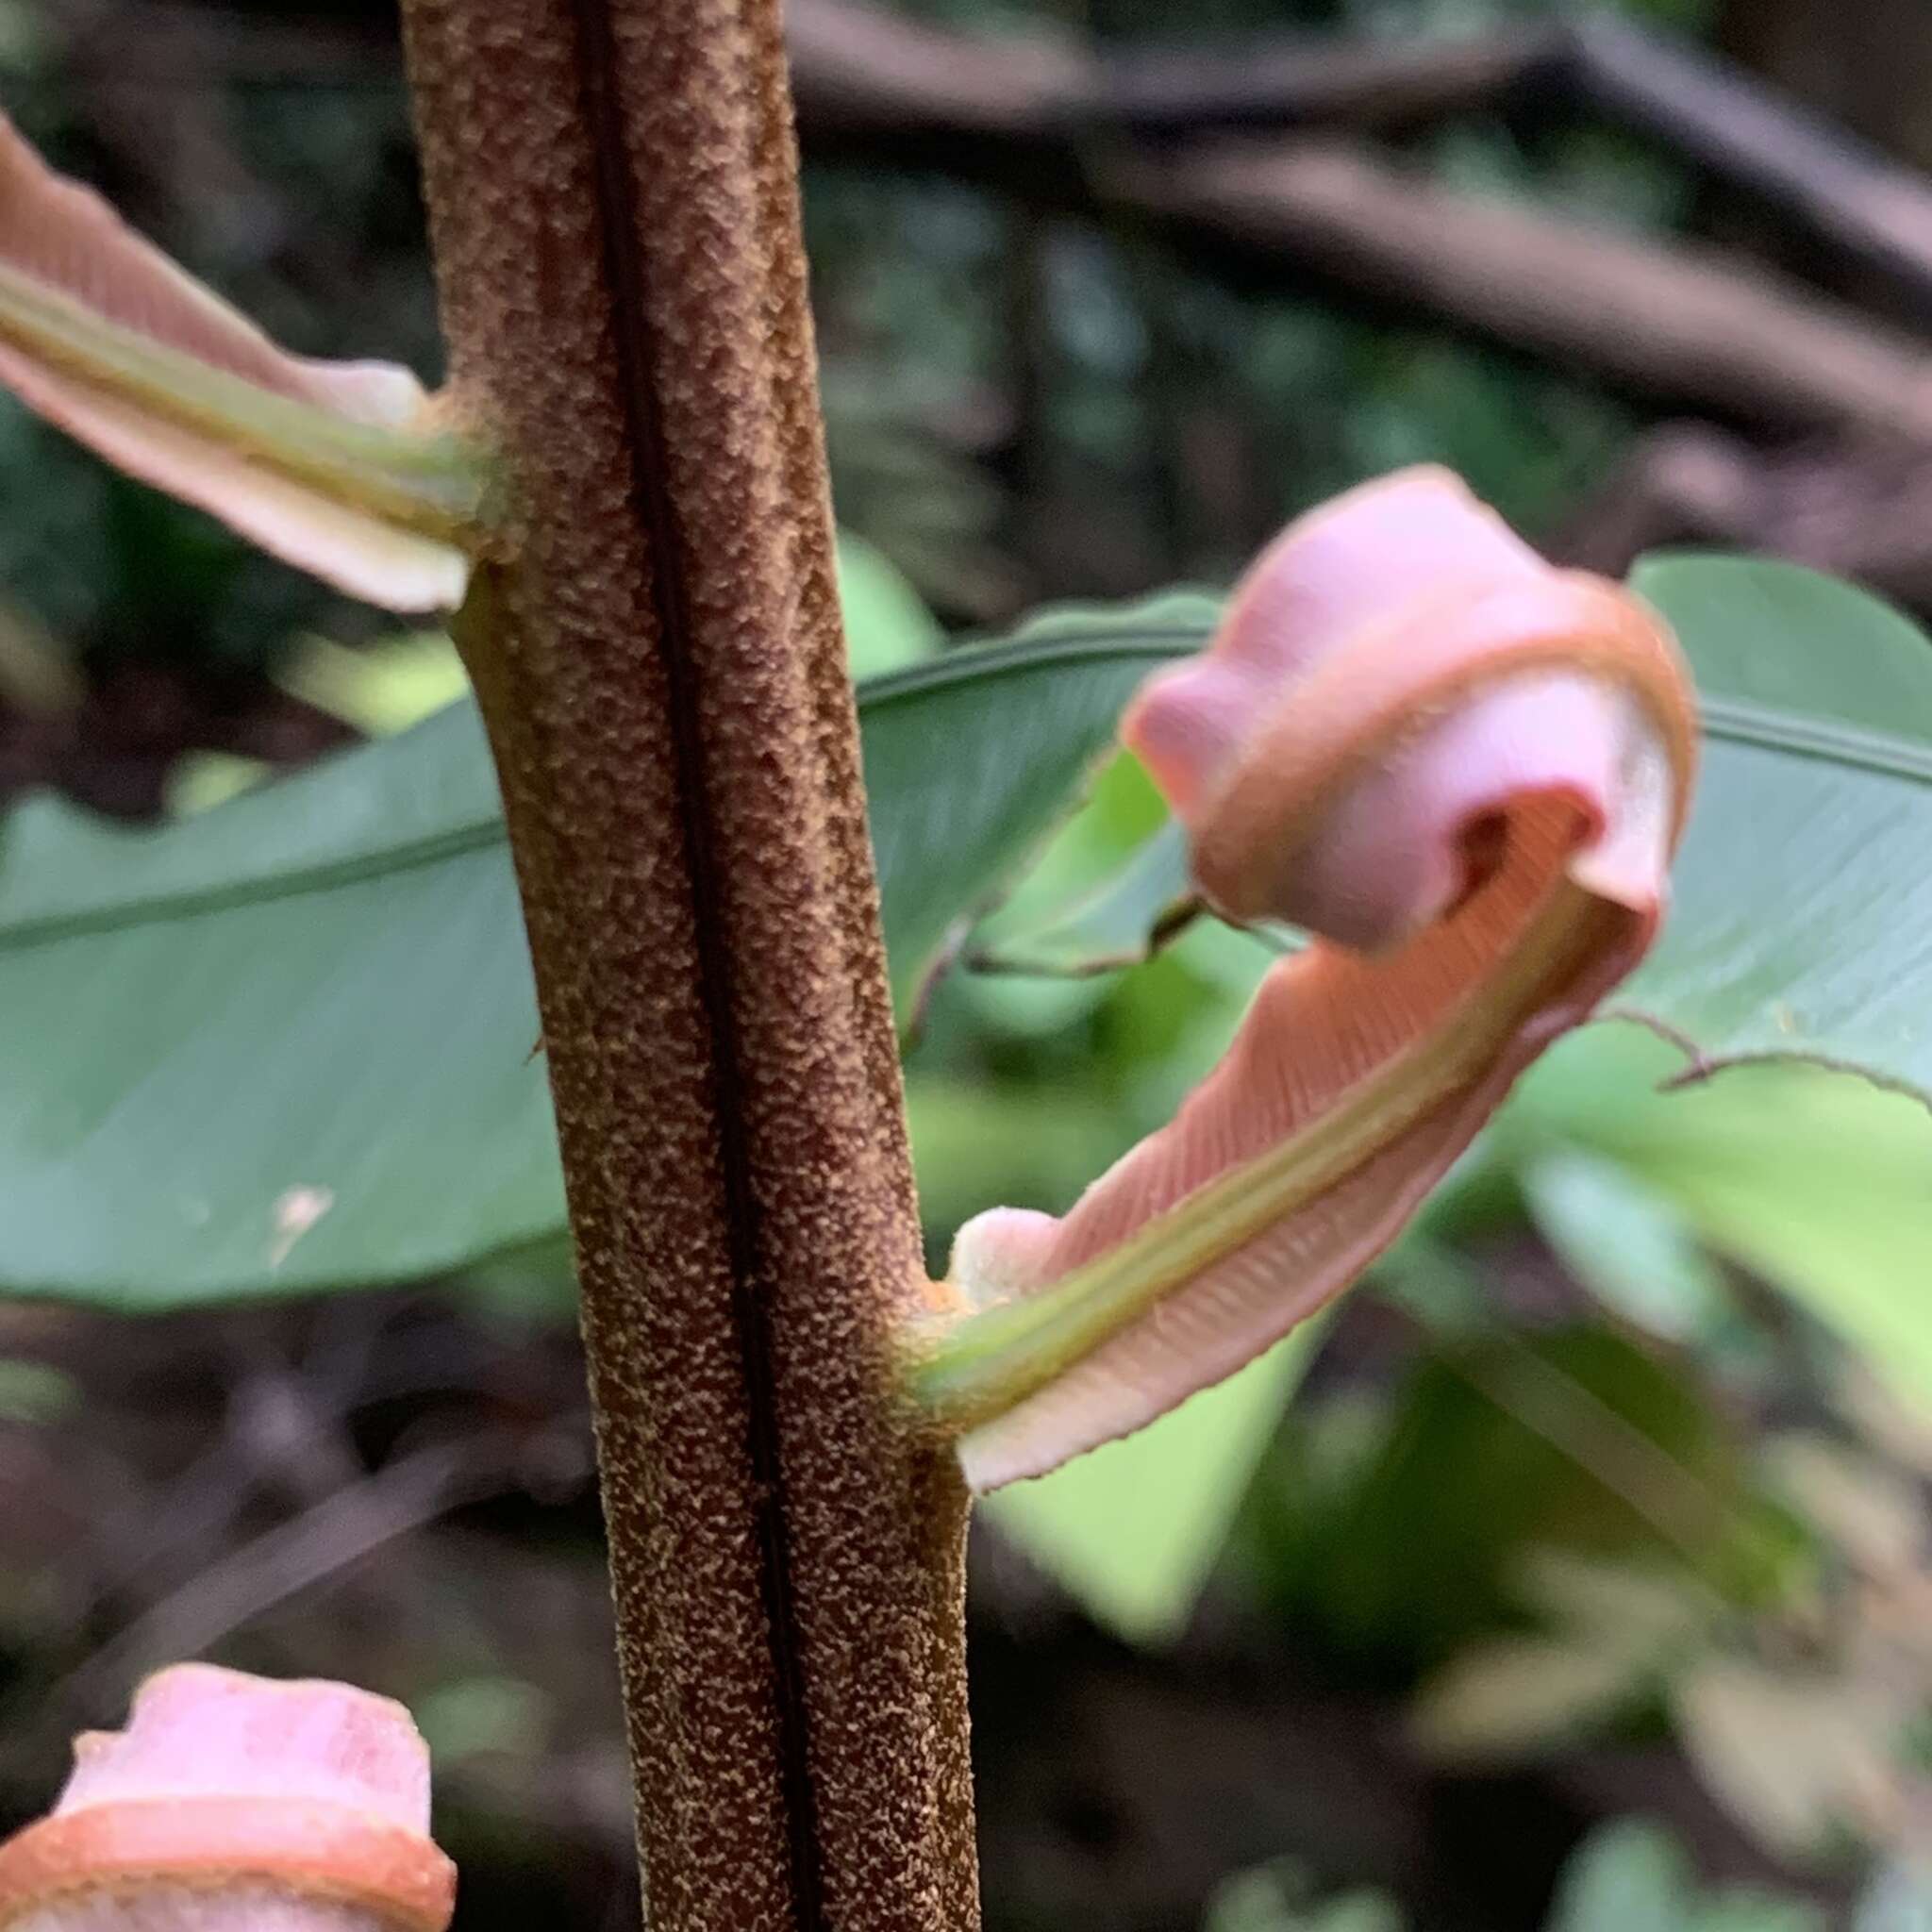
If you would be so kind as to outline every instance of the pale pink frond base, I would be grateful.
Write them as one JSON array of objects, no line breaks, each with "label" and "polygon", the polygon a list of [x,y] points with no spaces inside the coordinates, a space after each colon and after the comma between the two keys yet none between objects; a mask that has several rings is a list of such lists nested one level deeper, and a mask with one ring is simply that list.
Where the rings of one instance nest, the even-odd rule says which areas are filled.
[{"label": "pale pink frond base", "polygon": [[[91,320],[237,381],[279,404],[293,403],[360,427],[416,433],[429,429],[437,408],[408,370],[373,360],[332,363],[290,354],[129,228],[93,191],[56,175],[0,115],[0,267],[68,305],[77,321]],[[0,341],[0,381],[22,401],[126,473],[212,514],[274,555],[357,597],[400,612],[456,608],[468,582],[469,557],[440,532],[424,535],[375,509],[362,509],[233,447],[204,426],[190,427],[81,366],[85,361],[10,327]]]},{"label": "pale pink frond base", "polygon": [[77,1738],[75,1769],[53,1812],[0,1846],[0,1927],[14,1932],[442,1932],[454,1905],[454,1870],[429,1839],[429,1769],[426,1748],[403,1707],[345,1685],[314,1681],[278,1683],[200,1664],[160,1672],[138,1691],[126,1729]]},{"label": "pale pink frond base", "polygon": [[1289,529],[1237,590],[1222,629],[1203,657],[1151,679],[1123,726],[1190,829],[1200,884],[1231,917],[1285,919],[1320,934],[1314,946],[1271,971],[1226,1057],[1169,1124],[1125,1156],[1061,1219],[998,1208],[961,1230],[948,1281],[969,1308],[1054,1289],[1280,1151],[1308,1141],[1339,1108],[1373,1100],[1379,1137],[1369,1152],[1283,1218],[1203,1264],[1122,1328],[999,1413],[974,1418],[958,1442],[967,1479],[980,1491],[1035,1474],[1144,1424],[1238,1368],[1338,1294],[1386,1247],[1532,1060],[1639,963],[1656,932],[1695,758],[1689,689],[1661,622],[1619,588],[1551,570],[1446,473],[1421,470],[1364,488]]},{"label": "pale pink frond base", "polygon": [[402,614],[453,609],[463,601],[471,562],[460,548],[348,508],[231,451],[0,345],[0,385],[127,475],[211,514],[272,555],[320,578],[346,594]]}]

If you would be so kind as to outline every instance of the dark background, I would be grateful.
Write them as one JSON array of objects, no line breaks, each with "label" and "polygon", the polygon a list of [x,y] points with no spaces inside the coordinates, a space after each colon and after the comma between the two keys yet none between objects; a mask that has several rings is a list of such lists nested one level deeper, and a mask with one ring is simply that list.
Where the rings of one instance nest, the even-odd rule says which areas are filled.
[{"label": "dark background", "polygon": [[[1614,572],[1652,545],[1692,540],[1770,550],[1844,572],[1932,611],[1932,474],[1916,376],[1932,300],[1932,14],[1921,0],[1632,0],[1591,20],[1527,0],[911,0],[884,18],[832,0],[795,0],[807,206],[838,509],[956,634],[999,626],[1036,603],[1226,577],[1291,511],[1407,460],[1447,460],[1554,554]],[[1417,1738],[1410,1701],[1435,1672],[1524,1621],[1514,1566],[1536,1548],[1676,1565],[1676,1584],[1721,1606],[1696,1645],[1866,1694],[1865,1646],[1927,1626],[1923,1432],[1843,1394],[1860,1381],[1774,1289],[1714,1263],[1730,1313],[1695,1334],[1619,1305],[1574,1252],[1557,1260],[1507,1183],[1452,1205],[1438,1249],[1491,1312],[1475,1333],[1442,1319],[1443,1283],[1397,1271],[1347,1306],[1261,1466],[1209,1588],[1179,1633],[1130,1641],[1013,1535],[975,1532],[973,1640],[986,1898],[994,1928],[1508,1932],[1542,1924],[1564,1859],[1607,1820],[1659,1819],[1699,1877],[1776,1894],[1694,1923],[1749,1932],[1846,1924],[1871,1874],[1925,1853],[1924,1763],[1907,1750],[1871,1807],[1804,1851],[1779,1824],[1836,1722],[1831,1700],[1745,1745],[1774,1789],[1751,1795],[1660,1690],[1473,1769]],[[75,1727],[114,1720],[142,1670],[180,1654],[363,1681],[408,1698],[439,1751],[442,1834],[466,1871],[459,1926],[623,1926],[634,1911],[625,1787],[579,1362],[555,1268],[528,1264],[432,1288],[132,1323],[39,1304],[0,1307],[0,1824],[44,1807]],[[293,348],[441,364],[394,17],[385,5],[0,0],[0,100],[42,148]],[[0,408],[0,795],[45,786],[126,820],[155,819],[268,766],[308,760],[356,731],[291,671],[316,635],[360,647],[388,627]],[[1100,989],[969,979],[942,991],[910,1074],[933,1237],[1003,1190],[1062,1201],[1195,1066],[1234,996],[1208,962],[1180,960]],[[1688,1567],[1621,1459],[1633,1435],[1713,1497],[1720,1557]],[[1850,1464],[1840,1490],[1769,1481],[1790,1434],[1823,1429]],[[1895,1505],[1883,1560],[1846,1514]],[[1673,63],[1684,48],[1722,57],[1729,80]]]}]

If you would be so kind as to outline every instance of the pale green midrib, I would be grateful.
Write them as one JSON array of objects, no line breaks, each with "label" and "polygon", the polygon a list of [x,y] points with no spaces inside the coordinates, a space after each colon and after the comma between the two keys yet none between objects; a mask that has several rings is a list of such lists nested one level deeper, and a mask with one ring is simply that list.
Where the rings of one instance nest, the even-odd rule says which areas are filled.
[{"label": "pale green midrib", "polygon": [[[260,906],[404,874],[507,842],[505,825],[500,814],[461,821],[438,832],[328,860],[315,861],[286,873],[252,875],[239,880],[72,912],[53,912],[0,929],[0,956],[96,932],[187,921],[243,906]],[[0,843],[0,868],[5,866],[4,843]]]},{"label": "pale green midrib", "polygon": [[[8,923],[0,919],[0,954],[86,933],[192,918],[241,905],[261,904],[359,882],[506,842],[501,812],[470,816],[408,840],[216,883],[114,900],[76,910],[57,910]],[[1069,660],[1109,655],[1127,659],[1175,655],[1135,631],[1127,641],[1091,636],[1022,651],[1004,645],[963,651],[947,659],[867,680],[858,690],[858,708],[867,716],[894,702],[1023,669],[1048,670]],[[173,827],[129,833],[129,838],[168,837]],[[6,868],[5,820],[0,818],[0,877]],[[474,708],[473,698],[458,702]]]},{"label": "pale green midrib", "polygon": [[[1020,1297],[967,1318],[913,1359],[909,1378],[916,1397],[934,1416],[963,1432],[1005,1414],[1180,1289],[1355,1170],[1444,1101],[1477,1079],[1520,1024],[1531,994],[1560,974],[1582,941],[1583,919],[1603,902],[1568,884],[1560,885],[1499,972],[1472,988],[1470,997],[1427,1036],[1380,1065],[1303,1132],[1191,1191],[1132,1235],[1041,1293]],[[1471,1008],[1497,1016],[1489,1027],[1470,1026]]]},{"label": "pale green midrib", "polygon": [[487,474],[475,447],[455,435],[369,425],[275,392],[93,312],[83,304],[18,271],[0,264],[0,336],[69,376],[317,491],[338,504],[397,521],[408,528],[452,540],[477,527],[483,518]]},{"label": "pale green midrib", "polygon": [[[1710,693],[1699,696],[1704,735],[1710,739],[1866,771],[1911,782],[1932,784],[1932,743],[1925,744],[1848,721],[1813,717],[1740,697]],[[879,703],[889,703],[903,693],[895,687],[920,677],[930,667],[945,681],[1022,668],[1048,651],[1064,659],[1087,656],[1168,658],[1199,647],[1212,632],[1207,624],[1176,623],[1129,629],[1130,645],[1117,633],[1079,629],[1075,635],[1040,644],[1017,641],[958,652],[936,665],[890,675],[868,687]],[[1043,630],[1055,622],[1046,618],[1039,623]]]},{"label": "pale green midrib", "polygon": [[[255,873],[225,883],[112,901],[78,911],[52,912],[11,924],[0,923],[0,953],[88,932],[178,919],[359,882],[391,872],[403,872],[504,841],[501,815],[469,817],[429,834],[360,852],[310,862],[286,872]],[[977,685],[1075,663],[1168,659],[1197,646],[1207,632],[1197,625],[1098,627],[1069,618],[1074,636],[964,648],[936,661],[866,681],[858,690],[859,710],[870,719],[899,704],[968,684]],[[1921,752],[1907,742],[1847,725],[1836,726],[1729,699],[1709,699],[1704,705],[1707,737],[1917,783],[1932,784],[1932,746]],[[0,874],[7,856],[0,841]]]},{"label": "pale green midrib", "polygon": [[1165,661],[1197,648],[1209,633],[1205,628],[1189,625],[1145,626],[1124,624],[1116,630],[1081,626],[1074,636],[1039,638],[1030,627],[1026,639],[957,647],[936,660],[867,679],[859,688],[860,707],[869,713],[882,711],[898,702],[965,683],[989,683],[1010,675],[1090,659],[1106,662]]},{"label": "pale green midrib", "polygon": [[1724,741],[1920,784],[1932,784],[1932,744],[1924,744],[1844,721],[1808,717],[1748,700],[1711,695],[1701,699],[1706,737]]},{"label": "pale green midrib", "polygon": [[[1132,897],[1133,889],[1150,874],[1161,883],[1161,869],[1177,858],[1185,868],[1185,842],[1178,823],[1170,817],[1143,838],[1099,885],[1076,899],[1045,924],[981,949],[975,945],[967,956],[974,966],[1010,974],[1053,976],[1069,972],[1100,972],[1140,963],[1150,941],[1145,932],[1112,952],[1083,947],[1082,940],[1117,905],[1141,903]],[[1173,894],[1154,908],[1150,929],[1180,908],[1196,902],[1184,875]]]}]

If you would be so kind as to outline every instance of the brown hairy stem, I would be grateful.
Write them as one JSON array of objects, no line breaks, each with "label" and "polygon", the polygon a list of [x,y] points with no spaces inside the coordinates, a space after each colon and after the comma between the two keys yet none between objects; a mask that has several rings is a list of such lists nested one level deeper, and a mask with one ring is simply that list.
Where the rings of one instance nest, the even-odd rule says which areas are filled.
[{"label": "brown hairy stem", "polygon": [[495,746],[536,969],[582,1285],[651,1924],[661,1932],[695,1927],[967,1928],[976,1914],[960,1624],[963,1495],[949,1458],[922,1441],[893,1398],[893,1325],[925,1292],[840,627],[777,0],[408,0],[406,25],[455,381],[505,451],[517,503],[508,560],[484,569],[458,625]]}]

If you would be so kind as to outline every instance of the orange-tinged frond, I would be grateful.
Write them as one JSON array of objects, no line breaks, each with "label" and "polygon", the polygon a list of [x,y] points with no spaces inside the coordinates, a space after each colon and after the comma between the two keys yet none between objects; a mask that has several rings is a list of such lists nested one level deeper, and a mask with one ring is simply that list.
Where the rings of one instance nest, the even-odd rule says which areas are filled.
[{"label": "orange-tinged frond", "polygon": [[1636,966],[1654,937],[1695,768],[1695,712],[1675,649],[1657,616],[1616,585],[1550,568],[1445,472],[1422,469],[1361,489],[1292,525],[1250,571],[1207,652],[1149,680],[1122,728],[1187,824],[1199,886],[1227,917],[1306,925],[1316,942],[1271,971],[1226,1057],[1169,1124],[1127,1154],[1061,1219],[995,1209],[960,1231],[948,1281],[962,1313],[924,1341],[914,1386],[958,1440],[967,1476],[979,1490],[1035,1474],[1147,1422],[1237,1368],[1342,1291],[1390,1241],[1534,1058]]},{"label": "orange-tinged frond", "polygon": [[426,1748],[403,1707],[348,1686],[322,1681],[278,1682],[192,1663],[158,1673],[138,1690],[126,1730],[76,1738],[75,1769],[53,1812],[0,1845],[0,1925],[40,1932],[134,1932],[162,1924],[201,1932],[442,1932],[454,1908],[455,1869],[429,1839],[429,1771]]},{"label": "orange-tinged frond", "polygon": [[407,369],[375,362],[329,363],[290,355],[128,227],[96,193],[54,173],[0,116],[0,385],[125,471],[217,516],[273,553],[366,600],[405,611],[452,607],[460,601],[482,510],[483,471],[475,451],[440,424],[438,407]]}]

